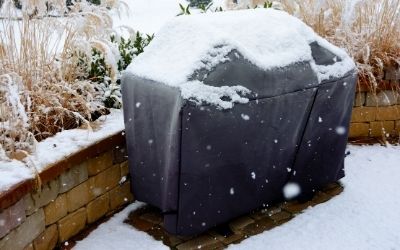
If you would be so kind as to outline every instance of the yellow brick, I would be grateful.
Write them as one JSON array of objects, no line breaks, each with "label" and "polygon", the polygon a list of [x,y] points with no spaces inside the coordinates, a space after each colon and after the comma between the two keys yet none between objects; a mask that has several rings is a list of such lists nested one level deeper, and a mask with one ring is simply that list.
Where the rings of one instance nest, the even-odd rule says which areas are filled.
[{"label": "yellow brick", "polygon": [[354,109],[353,107],[352,118],[352,122],[366,122],[375,121],[377,112],[376,111],[377,108],[373,107],[355,107]]},{"label": "yellow brick", "polygon": [[116,186],[117,186],[121,178],[120,174],[120,167],[118,163],[110,168],[109,168],[95,176],[91,177],[89,180],[89,186],[91,194],[93,197],[97,197],[109,191],[115,187]]},{"label": "yellow brick", "polygon": [[68,212],[67,207],[67,196],[64,194],[58,196],[55,200],[47,205],[44,209],[46,226],[56,222],[63,217],[66,216]]},{"label": "yellow brick", "polygon": [[371,122],[370,126],[371,130],[371,134],[369,134],[373,137],[385,137],[388,133],[389,135],[393,133],[395,126],[395,122],[393,121],[384,121],[382,122]]},{"label": "yellow brick", "polygon": [[57,225],[54,224],[46,229],[39,237],[34,240],[33,244],[35,248],[35,250],[47,250],[54,249],[58,241],[58,230]]},{"label": "yellow brick", "polygon": [[34,247],[32,243],[28,245],[22,250],[34,250]]},{"label": "yellow brick", "polygon": [[400,120],[398,121],[396,121],[395,130],[400,133]]},{"label": "yellow brick", "polygon": [[398,106],[380,107],[379,106],[377,113],[376,120],[381,121],[390,121],[399,120],[400,118],[400,105],[396,105]]},{"label": "yellow brick", "polygon": [[110,206],[109,205],[109,193],[106,193],[88,204],[87,209],[87,213],[88,223],[92,223],[104,216],[109,210]]},{"label": "yellow brick", "polygon": [[91,199],[94,198],[91,194],[90,190],[89,189],[89,181],[86,181],[67,192],[67,206],[68,212],[71,212],[76,210],[88,204]]},{"label": "yellow brick", "polygon": [[121,177],[126,176],[129,174],[129,168],[128,161],[126,161],[120,164],[121,172]]},{"label": "yellow brick", "polygon": [[58,222],[59,236],[60,243],[61,242],[63,242],[69,239],[73,236],[77,234],[83,229],[85,228],[87,216],[85,208],[82,208],[65,217]]},{"label": "yellow brick", "polygon": [[111,210],[114,210],[122,205],[127,203],[133,201],[133,195],[130,190],[130,181],[128,181],[110,191],[110,206]]},{"label": "yellow brick", "polygon": [[95,158],[88,160],[88,162],[87,167],[89,176],[91,176],[95,175],[99,173],[107,168],[111,167],[113,164],[113,155],[112,151],[109,151]]},{"label": "yellow brick", "polygon": [[369,123],[351,123],[350,126],[349,134],[349,138],[365,137],[369,136],[369,131],[370,127]]}]

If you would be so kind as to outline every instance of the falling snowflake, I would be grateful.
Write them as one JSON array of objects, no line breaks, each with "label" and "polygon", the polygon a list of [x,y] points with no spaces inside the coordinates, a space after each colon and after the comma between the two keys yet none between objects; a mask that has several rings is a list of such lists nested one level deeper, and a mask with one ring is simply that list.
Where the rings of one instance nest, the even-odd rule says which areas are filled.
[{"label": "falling snowflake", "polygon": [[254,179],[256,179],[256,175],[255,172],[252,172],[251,174],[251,178]]},{"label": "falling snowflake", "polygon": [[242,119],[247,121],[251,118],[249,116],[245,114],[241,114]]},{"label": "falling snowflake", "polygon": [[136,103],[136,108],[139,108],[141,105],[141,103],[139,102]]},{"label": "falling snowflake", "polygon": [[290,199],[294,198],[299,195],[301,191],[300,187],[297,183],[291,182],[285,185],[283,189],[284,196],[286,199]]},{"label": "falling snowflake", "polygon": [[235,191],[233,187],[231,188],[230,189],[230,194],[233,195],[234,195]]},{"label": "falling snowflake", "polygon": [[346,128],[342,126],[340,126],[336,128],[336,133],[339,135],[344,135],[346,132]]},{"label": "falling snowflake", "polygon": [[127,178],[128,177],[124,176],[120,179],[119,184],[121,185],[126,182]]}]

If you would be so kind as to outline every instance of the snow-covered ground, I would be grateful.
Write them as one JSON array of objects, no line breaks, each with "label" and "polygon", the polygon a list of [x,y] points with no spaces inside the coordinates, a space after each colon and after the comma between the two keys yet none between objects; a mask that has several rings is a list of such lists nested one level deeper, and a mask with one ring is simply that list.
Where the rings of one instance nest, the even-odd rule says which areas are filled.
[{"label": "snow-covered ground", "polygon": [[232,248],[233,249],[277,249],[364,249],[400,249],[400,191],[399,187],[400,171],[400,147],[363,146],[365,147],[349,146],[351,155],[346,158],[346,176],[343,180],[344,192],[340,195],[325,203],[309,209],[289,222],[280,227],[251,238]]},{"label": "snow-covered ground", "polygon": [[[349,146],[350,154],[346,159],[346,177],[341,181],[345,187],[343,193],[327,202],[308,209],[290,221],[281,226],[252,237],[237,245],[232,245],[231,249],[304,249],[309,250],[316,249],[339,249],[388,250],[400,249],[400,193],[399,189],[400,171],[400,146],[381,147],[383,146]],[[151,239],[146,233],[138,231],[130,226],[123,223],[128,214],[142,205],[142,203],[137,203],[130,206],[115,216],[109,221],[101,225],[85,239],[77,244],[75,248],[79,250],[88,249],[117,249],[121,250],[130,249],[163,249],[167,248],[161,243]]]},{"label": "snow-covered ground", "polygon": [[115,249],[120,250],[128,250],[136,249],[140,250],[149,249],[169,249],[160,242],[155,240],[150,236],[143,232],[140,232],[134,229],[129,225],[122,222],[128,217],[130,212],[135,210],[143,206],[143,203],[137,202],[128,206],[122,211],[115,215],[108,221],[100,226],[90,234],[90,236],[77,244],[73,249],[83,249],[90,250],[95,249],[100,250],[104,249],[105,250]]}]

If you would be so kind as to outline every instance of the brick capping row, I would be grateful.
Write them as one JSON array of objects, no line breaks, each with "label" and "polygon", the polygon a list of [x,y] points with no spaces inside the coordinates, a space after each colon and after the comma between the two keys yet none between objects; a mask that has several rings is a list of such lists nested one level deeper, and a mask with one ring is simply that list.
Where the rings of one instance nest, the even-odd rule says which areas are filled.
[{"label": "brick capping row", "polygon": [[[87,147],[76,153],[71,155],[60,161],[48,167],[43,171],[39,175],[42,185],[47,183],[60,175],[67,170],[76,165],[88,159],[93,158],[110,149],[110,145],[116,146],[125,144],[125,133],[122,131],[95,143]],[[37,188],[36,181],[35,179],[29,179],[16,184],[10,188],[6,191],[0,191],[0,212],[5,209],[13,205],[25,195],[33,191]]]}]

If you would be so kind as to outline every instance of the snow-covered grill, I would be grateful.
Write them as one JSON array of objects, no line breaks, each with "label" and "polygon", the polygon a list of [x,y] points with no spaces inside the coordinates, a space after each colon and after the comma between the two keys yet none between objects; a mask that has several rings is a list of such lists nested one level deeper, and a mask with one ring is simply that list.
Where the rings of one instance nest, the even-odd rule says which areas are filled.
[{"label": "snow-covered grill", "polygon": [[283,188],[289,183],[301,191],[288,195],[306,198],[323,186],[344,177],[344,154],[356,79],[354,64],[346,53],[319,37],[308,27],[297,19],[281,11],[259,9],[242,11],[185,16],[176,18],[164,26],[153,41],[140,56],[135,59],[123,76],[123,98],[128,151],[133,193],[137,199],[160,208],[164,214],[164,227],[172,233],[183,235],[196,234],[262,206],[267,206],[284,198]]}]

